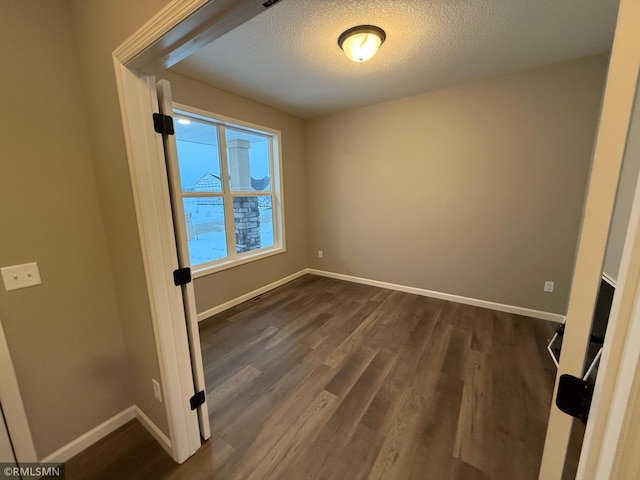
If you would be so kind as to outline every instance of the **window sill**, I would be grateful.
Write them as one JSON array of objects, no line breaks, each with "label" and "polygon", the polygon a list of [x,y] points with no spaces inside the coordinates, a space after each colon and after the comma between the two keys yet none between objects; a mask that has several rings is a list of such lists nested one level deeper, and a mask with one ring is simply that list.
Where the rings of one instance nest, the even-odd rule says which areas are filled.
[{"label": "window sill", "polygon": [[204,266],[192,267],[192,278],[196,279],[202,277],[252,262],[283,253],[286,251],[284,247],[271,247],[273,248],[263,249],[254,253],[253,254],[230,260],[225,260],[221,262]]}]

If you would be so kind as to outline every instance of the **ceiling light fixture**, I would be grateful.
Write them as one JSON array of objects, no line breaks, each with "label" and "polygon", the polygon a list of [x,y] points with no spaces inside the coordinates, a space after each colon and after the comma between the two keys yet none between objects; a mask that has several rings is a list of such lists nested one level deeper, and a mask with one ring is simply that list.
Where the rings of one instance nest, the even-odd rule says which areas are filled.
[{"label": "ceiling light fixture", "polygon": [[350,28],[341,34],[338,39],[338,44],[348,58],[355,62],[363,62],[368,60],[374,56],[386,38],[385,31],[376,26],[370,25],[361,25]]}]

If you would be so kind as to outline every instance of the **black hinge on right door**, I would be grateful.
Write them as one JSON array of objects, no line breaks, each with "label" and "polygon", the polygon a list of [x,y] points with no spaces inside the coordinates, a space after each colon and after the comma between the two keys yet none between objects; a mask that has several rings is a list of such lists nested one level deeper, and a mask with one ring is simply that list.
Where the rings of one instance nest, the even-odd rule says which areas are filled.
[{"label": "black hinge on right door", "polygon": [[154,113],[153,115],[154,131],[163,135],[174,135],[175,131],[173,122],[173,118],[171,116],[159,113]]},{"label": "black hinge on right door", "polygon": [[588,417],[593,395],[594,389],[593,385],[579,378],[566,374],[562,374],[559,380],[558,389],[556,399],[556,404],[561,411],[580,420],[582,422],[586,424]]},{"label": "black hinge on right door", "polygon": [[206,398],[204,390],[201,390],[193,395],[190,399],[190,406],[191,410],[194,410],[205,403]]},{"label": "black hinge on right door", "polygon": [[186,285],[192,281],[191,271],[189,267],[184,267],[173,271],[174,283],[177,286]]}]

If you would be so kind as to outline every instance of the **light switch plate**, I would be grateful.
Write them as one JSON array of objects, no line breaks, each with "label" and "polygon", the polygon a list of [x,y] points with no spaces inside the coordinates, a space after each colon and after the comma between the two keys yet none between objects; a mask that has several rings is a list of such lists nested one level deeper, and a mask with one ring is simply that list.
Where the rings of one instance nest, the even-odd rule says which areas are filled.
[{"label": "light switch plate", "polygon": [[5,287],[6,291],[9,291],[24,288],[41,284],[41,279],[37,264],[36,262],[5,267],[0,269]]},{"label": "light switch plate", "polygon": [[159,382],[157,380],[153,379],[152,378],[152,382],[154,397],[160,402],[162,402],[162,395]]}]

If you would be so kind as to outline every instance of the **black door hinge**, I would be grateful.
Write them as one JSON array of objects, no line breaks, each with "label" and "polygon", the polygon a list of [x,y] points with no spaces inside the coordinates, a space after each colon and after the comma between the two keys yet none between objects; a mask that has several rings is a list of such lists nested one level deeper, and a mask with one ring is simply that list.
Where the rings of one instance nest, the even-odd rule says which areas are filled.
[{"label": "black door hinge", "polygon": [[174,135],[175,131],[174,128],[173,119],[171,116],[159,113],[154,113],[153,118],[154,128],[155,132],[165,135]]},{"label": "black door hinge", "polygon": [[562,374],[559,380],[558,389],[556,399],[556,404],[560,410],[564,412],[586,424],[588,417],[594,390],[594,386],[586,381],[568,374]]},{"label": "black door hinge", "polygon": [[204,390],[201,390],[193,395],[190,399],[190,406],[191,410],[194,410],[204,404],[206,399]]},{"label": "black door hinge", "polygon": [[189,267],[184,267],[173,271],[174,283],[177,286],[186,285],[192,281],[191,271]]}]

